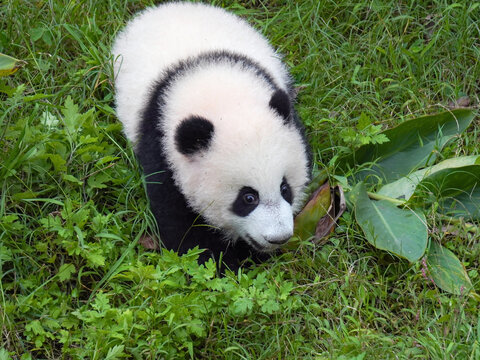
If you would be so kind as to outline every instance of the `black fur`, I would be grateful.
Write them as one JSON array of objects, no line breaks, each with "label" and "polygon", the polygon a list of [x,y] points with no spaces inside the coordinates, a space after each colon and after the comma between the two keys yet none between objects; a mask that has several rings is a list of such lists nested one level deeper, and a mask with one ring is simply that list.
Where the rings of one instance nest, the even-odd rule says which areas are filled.
[{"label": "black fur", "polygon": [[269,106],[277,112],[281,116],[284,118],[284,124],[287,124],[291,119],[290,115],[291,111],[291,100],[288,96],[286,92],[280,89],[277,89],[272,96],[270,101]]},{"label": "black fur", "polygon": [[[245,217],[253,211],[258,205],[258,192],[250,187],[243,187],[239,192],[236,199],[233,204],[231,210],[233,213],[241,217]],[[249,203],[245,201],[245,195],[252,195],[256,197],[257,201],[253,203]]]},{"label": "black fur", "polygon": [[[217,261],[221,256],[225,265],[235,271],[248,257],[256,262],[265,261],[270,255],[257,251],[241,239],[234,243],[225,241],[221,232],[209,226],[198,226],[206,223],[198,214],[194,213],[188,206],[185,198],[174,183],[172,172],[168,166],[163,150],[162,144],[164,136],[157,123],[162,122],[165,97],[171,84],[184,73],[193,68],[204,63],[227,62],[240,65],[247,71],[252,71],[266,82],[275,92],[278,88],[273,79],[266,70],[250,59],[244,56],[224,51],[206,53],[179,63],[165,72],[162,78],[151,88],[151,95],[142,116],[136,153],[145,175],[146,186],[151,208],[156,220],[162,243],[168,249],[172,249],[182,254],[197,246],[206,250],[200,257],[199,261],[204,262],[212,257]],[[293,122],[303,136],[303,126],[293,110]],[[308,154],[310,167],[311,155],[307,142],[303,137]],[[191,147],[181,145],[179,146],[188,152]],[[289,88],[289,93],[293,95],[293,90]]]},{"label": "black fur", "polygon": [[214,132],[214,125],[208,120],[198,116],[192,116],[190,118],[183,120],[177,128],[175,135],[175,143],[178,151],[186,156],[191,155],[202,150],[207,150]]},{"label": "black fur", "polygon": [[284,177],[280,188],[280,189],[282,197],[291,205],[293,202],[293,196],[290,185],[288,183]]}]

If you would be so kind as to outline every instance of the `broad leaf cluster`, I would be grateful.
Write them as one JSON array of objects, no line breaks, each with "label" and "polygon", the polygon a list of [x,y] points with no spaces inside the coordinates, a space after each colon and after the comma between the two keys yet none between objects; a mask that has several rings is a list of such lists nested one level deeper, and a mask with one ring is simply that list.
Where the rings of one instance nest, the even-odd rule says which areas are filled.
[{"label": "broad leaf cluster", "polygon": [[[350,203],[355,212],[356,219],[367,239],[373,246],[391,252],[414,263],[423,257],[428,247],[427,258],[431,275],[437,285],[444,290],[457,294],[470,292],[472,286],[467,274],[459,261],[452,252],[433,241],[429,241],[427,219],[425,215],[433,208],[433,212],[444,216],[476,221],[480,220],[480,156],[466,156],[445,160],[433,166],[444,146],[467,129],[474,117],[474,111],[466,109],[460,109],[412,119],[382,133],[388,138],[388,142],[378,143],[372,142],[364,145],[348,156],[341,158],[339,162],[339,169],[350,176],[350,181],[355,183],[349,195]],[[375,193],[367,193],[366,184],[380,189]]]}]

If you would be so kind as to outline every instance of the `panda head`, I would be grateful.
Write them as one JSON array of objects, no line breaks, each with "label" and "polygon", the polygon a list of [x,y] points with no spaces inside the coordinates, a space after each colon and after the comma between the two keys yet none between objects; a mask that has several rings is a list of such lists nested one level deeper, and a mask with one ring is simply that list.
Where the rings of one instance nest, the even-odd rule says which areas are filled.
[{"label": "panda head", "polygon": [[[177,121],[165,121],[165,150],[175,181],[192,209],[199,213],[210,225],[222,231],[228,239],[242,238],[258,251],[273,251],[288,241],[293,234],[294,215],[302,204],[303,190],[309,179],[309,164],[306,145],[301,133],[293,119],[291,100],[285,91],[261,88],[251,92],[251,83],[245,83],[246,90],[237,85],[235,89],[239,96],[234,96],[218,83],[211,89],[200,81],[202,92],[198,92],[190,79],[188,88],[178,89],[183,96],[171,95],[166,107],[166,117]],[[216,86],[220,86],[223,91],[216,91]],[[192,96],[185,96],[185,92],[190,92]]]}]

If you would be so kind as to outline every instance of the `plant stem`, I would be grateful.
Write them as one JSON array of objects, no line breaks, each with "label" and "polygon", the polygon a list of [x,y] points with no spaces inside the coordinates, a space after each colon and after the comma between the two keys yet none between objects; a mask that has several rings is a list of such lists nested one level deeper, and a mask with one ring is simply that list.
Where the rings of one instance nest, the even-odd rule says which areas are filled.
[{"label": "plant stem", "polygon": [[368,196],[372,199],[377,200],[385,200],[390,202],[398,206],[403,205],[407,202],[405,200],[401,200],[389,197],[375,193],[371,192],[367,192]]}]

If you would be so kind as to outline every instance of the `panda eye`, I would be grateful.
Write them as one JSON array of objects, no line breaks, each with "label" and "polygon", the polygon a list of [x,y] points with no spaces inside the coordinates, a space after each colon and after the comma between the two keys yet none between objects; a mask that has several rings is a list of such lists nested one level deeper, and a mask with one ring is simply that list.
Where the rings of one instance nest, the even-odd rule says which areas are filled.
[{"label": "panda eye", "polygon": [[293,198],[291,189],[289,185],[286,180],[287,179],[283,179],[282,183],[280,187],[280,192],[282,196],[288,203],[292,204],[292,202]]},{"label": "panda eye", "polygon": [[257,205],[258,203],[258,196],[255,194],[251,193],[247,193],[243,195],[243,200],[245,204],[250,205]]}]

